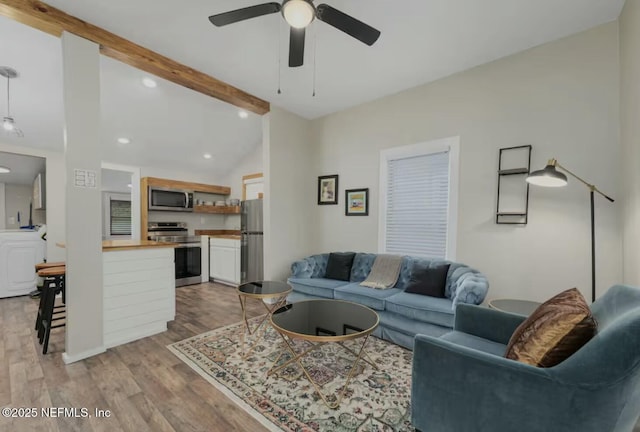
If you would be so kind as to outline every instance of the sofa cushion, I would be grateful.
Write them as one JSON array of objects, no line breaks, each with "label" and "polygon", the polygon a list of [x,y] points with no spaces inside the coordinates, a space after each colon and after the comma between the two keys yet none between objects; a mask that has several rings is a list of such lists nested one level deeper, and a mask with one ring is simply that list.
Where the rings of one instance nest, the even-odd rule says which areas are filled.
[{"label": "sofa cushion", "polygon": [[551,367],[558,364],[573,354],[592,338],[596,332],[596,323],[586,302],[579,290],[574,288],[565,291],[553,297],[538,307],[514,332],[509,342],[505,357],[538,367]]},{"label": "sofa cushion", "polygon": [[445,298],[436,298],[403,292],[401,292],[385,299],[385,310],[401,315],[407,318],[453,328],[454,316],[454,312],[452,308],[452,300]]},{"label": "sofa cushion", "polygon": [[365,253],[356,253],[353,263],[351,271],[351,282],[359,282],[364,281],[370,272],[376,257],[377,257],[377,254]]},{"label": "sofa cushion", "polygon": [[334,298],[334,289],[347,284],[347,282],[330,279],[320,278],[289,278],[288,281],[294,291],[325,298]]},{"label": "sofa cushion", "polygon": [[355,302],[364,305],[373,309],[381,311],[385,309],[385,299],[393,295],[401,292],[401,290],[394,288],[384,290],[380,290],[361,286],[357,283],[353,283],[340,287],[334,291],[334,298]]},{"label": "sofa cushion", "polygon": [[345,281],[349,281],[350,278],[352,265],[354,260],[355,253],[330,253],[324,278]]},{"label": "sofa cushion", "polygon": [[452,331],[440,337],[440,338],[462,346],[499,356],[504,356],[507,346],[507,345],[496,342],[473,335],[458,331]]},{"label": "sofa cushion", "polygon": [[412,270],[411,277],[407,286],[404,292],[440,298],[445,298],[445,288],[447,279],[447,275],[450,265],[447,264],[432,268],[430,267],[422,266],[418,263],[414,263],[414,267],[418,267]]}]

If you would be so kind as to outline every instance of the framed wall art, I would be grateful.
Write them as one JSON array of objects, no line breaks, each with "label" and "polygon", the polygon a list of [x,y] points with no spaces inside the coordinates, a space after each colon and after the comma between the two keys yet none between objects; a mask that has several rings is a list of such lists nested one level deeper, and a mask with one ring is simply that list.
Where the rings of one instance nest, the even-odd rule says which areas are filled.
[{"label": "framed wall art", "polygon": [[368,211],[369,207],[368,200],[369,189],[365,188],[363,189],[357,189],[345,190],[345,216],[368,216]]},{"label": "framed wall art", "polygon": [[328,175],[326,176],[318,176],[318,205],[338,205],[338,175]]}]

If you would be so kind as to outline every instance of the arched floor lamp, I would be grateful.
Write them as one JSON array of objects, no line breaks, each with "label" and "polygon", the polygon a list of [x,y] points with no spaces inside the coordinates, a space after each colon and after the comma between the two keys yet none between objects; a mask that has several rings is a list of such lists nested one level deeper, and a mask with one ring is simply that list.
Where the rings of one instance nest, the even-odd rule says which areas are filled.
[{"label": "arched floor lamp", "polygon": [[594,185],[587,182],[558,163],[556,159],[550,159],[544,169],[532,172],[526,179],[527,182],[534,185],[546,187],[559,187],[566,186],[568,182],[566,175],[556,169],[556,167],[566,172],[573,177],[578,180],[589,188],[590,192],[591,226],[591,256],[592,278],[592,303],[596,298],[595,258],[595,223],[594,200],[594,192],[596,192],[611,202],[615,200],[608,196],[601,191]]}]

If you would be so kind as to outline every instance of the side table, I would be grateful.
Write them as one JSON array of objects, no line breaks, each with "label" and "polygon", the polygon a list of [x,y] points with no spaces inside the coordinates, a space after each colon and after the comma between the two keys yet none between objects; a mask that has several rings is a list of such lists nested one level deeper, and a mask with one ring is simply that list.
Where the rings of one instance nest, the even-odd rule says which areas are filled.
[{"label": "side table", "polygon": [[[237,291],[246,331],[243,337],[242,349],[244,350],[245,338],[246,335],[253,335],[254,339],[249,348],[244,354],[242,358],[246,358],[253,350],[264,335],[266,331],[269,319],[274,311],[286,304],[286,299],[292,289],[287,283],[274,281],[255,281],[238,286]],[[247,317],[246,304],[247,299],[254,299],[259,301],[265,307],[266,313],[259,323],[252,328]]]},{"label": "side table", "polygon": [[527,300],[509,299],[495,299],[488,302],[489,307],[500,311],[514,313],[527,316],[531,315],[542,303]]}]

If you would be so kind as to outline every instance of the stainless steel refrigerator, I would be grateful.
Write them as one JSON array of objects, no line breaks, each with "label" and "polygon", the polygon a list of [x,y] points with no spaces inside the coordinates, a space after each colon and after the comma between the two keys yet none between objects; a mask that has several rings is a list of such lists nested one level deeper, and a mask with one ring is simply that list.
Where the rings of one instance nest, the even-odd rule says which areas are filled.
[{"label": "stainless steel refrigerator", "polygon": [[263,200],[259,199],[251,200],[243,201],[241,207],[241,283],[263,280]]}]

